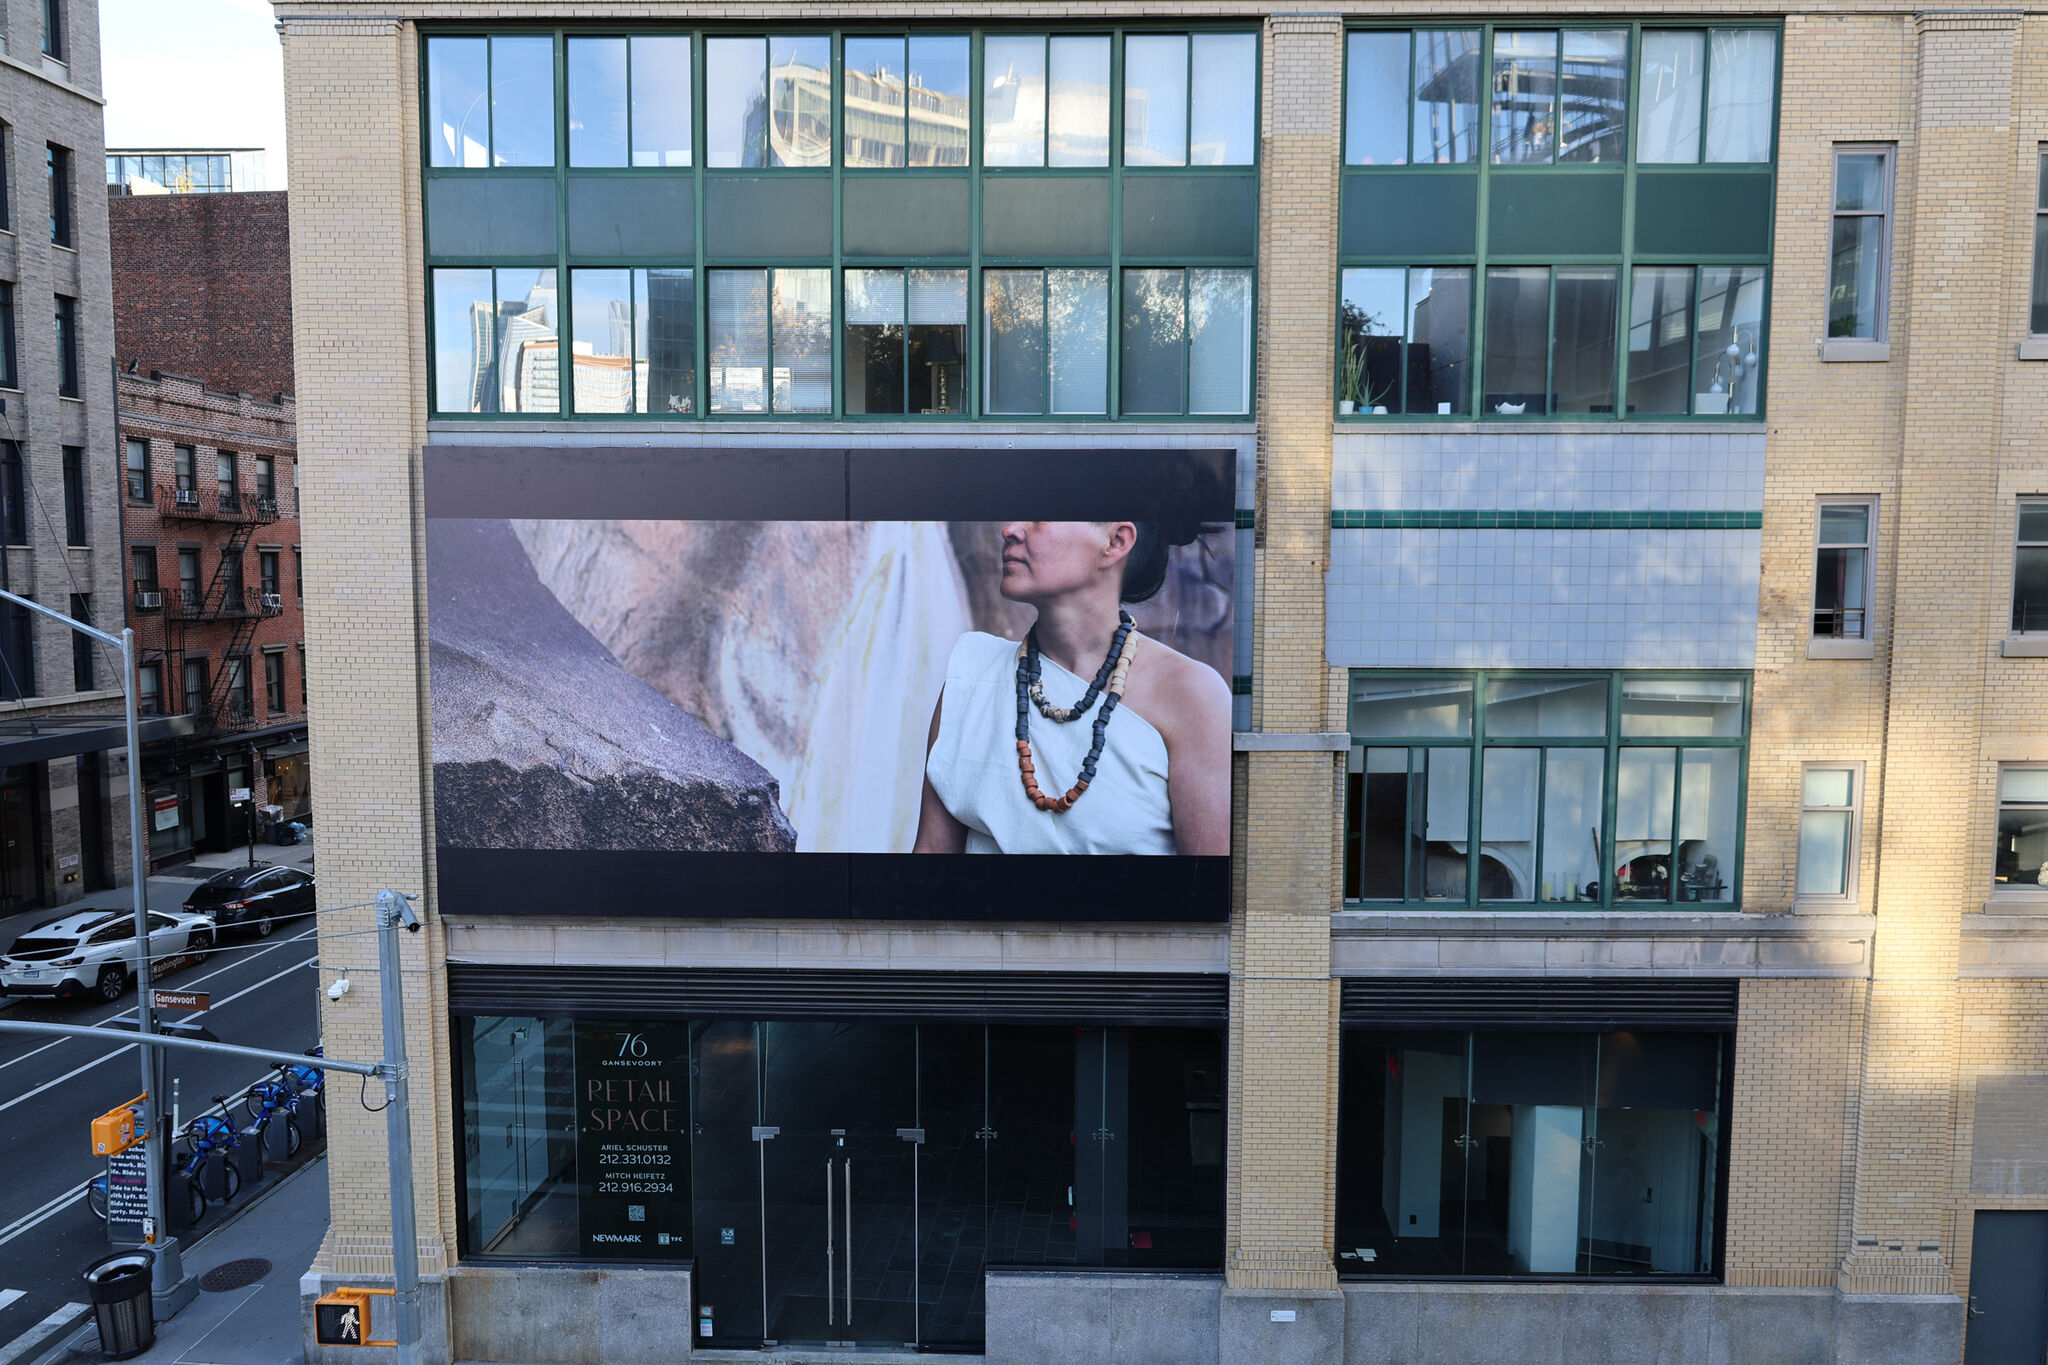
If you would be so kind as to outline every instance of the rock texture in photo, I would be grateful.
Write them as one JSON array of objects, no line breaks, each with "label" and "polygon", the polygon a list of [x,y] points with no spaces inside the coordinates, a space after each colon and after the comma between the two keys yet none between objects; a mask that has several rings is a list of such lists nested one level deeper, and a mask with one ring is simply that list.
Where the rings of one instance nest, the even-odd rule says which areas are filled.
[{"label": "rock texture in photo", "polygon": [[713,851],[789,851],[796,835],[781,807],[778,785],[766,769],[625,668],[567,611],[536,575],[525,548],[504,521],[438,520],[428,535],[428,592],[435,805],[438,843],[453,847]]}]

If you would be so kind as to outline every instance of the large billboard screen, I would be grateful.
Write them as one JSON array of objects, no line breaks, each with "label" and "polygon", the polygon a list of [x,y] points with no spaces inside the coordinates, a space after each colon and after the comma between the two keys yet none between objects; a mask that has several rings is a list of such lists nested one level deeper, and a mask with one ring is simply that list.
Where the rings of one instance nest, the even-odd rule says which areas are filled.
[{"label": "large billboard screen", "polygon": [[1077,920],[1215,920],[1228,916],[1234,458],[1231,451],[763,450],[433,447],[425,449],[433,786],[440,903],[443,913]]}]

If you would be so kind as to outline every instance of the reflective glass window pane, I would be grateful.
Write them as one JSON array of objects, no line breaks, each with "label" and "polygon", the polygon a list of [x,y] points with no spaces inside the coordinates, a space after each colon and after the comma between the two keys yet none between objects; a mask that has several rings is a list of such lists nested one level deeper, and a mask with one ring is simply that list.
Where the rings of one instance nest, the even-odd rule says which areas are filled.
[{"label": "reflective glass window pane", "polygon": [[1614,846],[1611,857],[1615,901],[1640,900],[1666,901],[1670,900],[1670,856],[1677,750],[1623,747],[1618,759]]},{"label": "reflective glass window pane", "polygon": [[1509,415],[1546,413],[1550,271],[1543,267],[1492,267],[1487,274],[1483,412]]},{"label": "reflective glass window pane", "polygon": [[1100,269],[1065,269],[1046,272],[1049,410],[1059,414],[1099,414],[1107,411],[1109,330],[1108,271]]},{"label": "reflective glass window pane", "polygon": [[1412,160],[1418,164],[1459,164],[1477,162],[1479,154],[1482,31],[1478,29],[1418,30],[1414,35],[1414,66],[1412,132]]},{"label": "reflective glass window pane", "polygon": [[1185,272],[1177,269],[1126,269],[1122,276],[1121,409],[1125,414],[1177,414],[1184,411]]},{"label": "reflective glass window pane", "polygon": [[1884,219],[1877,215],[1837,216],[1833,221],[1828,336],[1839,338],[1873,338],[1877,337],[1880,274],[1883,264]]},{"label": "reflective glass window pane", "polygon": [[1132,35],[1126,37],[1123,75],[1124,93],[1124,163],[1133,166],[1186,164],[1188,148],[1188,38],[1183,35]]},{"label": "reflective glass window pane", "polygon": [[666,414],[688,414],[695,411],[696,354],[695,272],[688,269],[635,270],[636,304],[636,411]]},{"label": "reflective glass window pane", "polygon": [[831,159],[832,113],[832,78],[829,37],[777,37],[769,39],[768,132],[769,165],[778,166],[829,166]]},{"label": "reflective glass window pane", "polygon": [[1625,737],[1739,738],[1743,732],[1742,686],[1738,679],[1625,677],[1622,684],[1621,734]]},{"label": "reflective glass window pane", "polygon": [[879,38],[848,37],[844,41],[844,93],[843,98],[844,164],[849,167],[900,167],[906,164],[905,126],[907,85],[905,40],[899,37]]},{"label": "reflective glass window pane", "polygon": [[1472,272],[1469,267],[1413,268],[1409,273],[1407,352],[1407,412],[1423,414],[1467,414],[1470,409],[1470,329]]},{"label": "reflective glass window pane", "polygon": [[1345,136],[1345,162],[1355,165],[1394,165],[1407,163],[1408,85],[1411,36],[1407,31],[1351,32],[1347,37]]},{"label": "reflective glass window pane", "polygon": [[1777,35],[1766,29],[1715,30],[1711,36],[1705,155],[1706,162],[1764,162],[1770,160],[1774,117]]},{"label": "reflective glass window pane", "polygon": [[1044,412],[1045,340],[1045,282],[1041,270],[984,270],[984,409],[991,414],[1035,414]]},{"label": "reflective glass window pane", "polygon": [[579,269],[571,272],[572,296],[571,341],[574,406],[578,413],[623,413],[635,410],[634,333],[631,271],[623,269]]},{"label": "reflective glass window pane", "polygon": [[554,97],[554,54],[552,37],[491,37],[492,163],[496,166],[551,166],[555,164]]},{"label": "reflective glass window pane", "polygon": [[1545,901],[1571,902],[1600,899],[1602,874],[1598,832],[1602,822],[1606,750],[1595,747],[1545,750],[1542,851],[1538,897]]},{"label": "reflective glass window pane", "polygon": [[2017,509],[2017,537],[2020,542],[2029,543],[2048,541],[2048,502],[2021,501]]},{"label": "reflective glass window pane", "polygon": [[1496,31],[1492,70],[1490,156],[1496,164],[1535,164],[1552,162],[1556,151],[1557,32],[1553,30],[1529,31]]},{"label": "reflective glass window pane", "polygon": [[2048,768],[2005,768],[2000,775],[1999,793],[2001,802],[2014,803],[2048,804]]},{"label": "reflective glass window pane", "polygon": [[1880,212],[1886,208],[1888,181],[1886,170],[1887,157],[1881,152],[1840,153],[1836,158],[1835,207],[1836,211],[1857,211]]},{"label": "reflective glass window pane", "polygon": [[1252,305],[1252,275],[1246,270],[1197,270],[1188,272],[1188,412],[1198,414],[1238,415],[1250,412]]},{"label": "reflective glass window pane", "polygon": [[1584,1253],[1579,1268],[1593,1275],[1711,1274],[1714,1269],[1722,1041],[1718,1035],[1612,1033],[1598,1037],[1602,1089],[1597,1108],[1587,1111],[1580,1176],[1584,1210],[1579,1227]]},{"label": "reflective glass window pane", "polygon": [[571,38],[566,43],[569,161],[570,166],[624,166],[628,164],[627,40],[623,38]]},{"label": "reflective glass window pane", "polygon": [[1646,29],[1642,32],[1637,124],[1637,161],[1644,163],[1697,163],[1700,159],[1700,134],[1705,81],[1706,35],[1702,31]]},{"label": "reflective glass window pane", "polygon": [[2012,629],[2016,632],[2048,631],[2048,546],[2021,546],[2017,549],[2012,614]]},{"label": "reflective glass window pane", "polygon": [[1409,750],[1402,748],[1375,748],[1353,751],[1355,770],[1348,776],[1357,827],[1357,848],[1347,851],[1353,869],[1346,892],[1354,899],[1403,899],[1405,849],[1411,820]]},{"label": "reflective glass window pane", "polygon": [[768,272],[757,270],[715,270],[708,272],[708,348],[709,408],[712,413],[758,413],[767,411],[768,321]]},{"label": "reflective glass window pane", "polygon": [[1219,1033],[1204,1029],[1137,1028],[1101,1030],[1112,1058],[1119,1044],[1127,1048],[1129,1144],[1101,1144],[1112,1161],[1109,1189],[1127,1188],[1129,1201],[1122,1217],[1108,1219],[1112,1241],[1124,1255],[1105,1254],[1104,1261],[1142,1267],[1213,1267],[1221,1264],[1223,1248],[1224,1069]]},{"label": "reflective glass window pane", "polygon": [[1050,107],[1045,164],[1056,166],[1107,166],[1109,158],[1110,88],[1110,41],[1107,37],[1055,36],[1050,41]]},{"label": "reflective glass window pane", "polygon": [[1862,545],[1867,543],[1871,508],[1868,504],[1857,503],[1853,504],[1823,504],[1819,512],[1819,536],[1822,544],[1847,544]]},{"label": "reflective glass window pane", "polygon": [[1376,677],[1354,676],[1351,689],[1349,730],[1353,735],[1396,738],[1467,738],[1471,737],[1475,687],[1470,677]]},{"label": "reflective glass window pane", "polygon": [[1628,30],[1565,30],[1562,37],[1561,139],[1557,158],[1561,163],[1619,162],[1625,154]]},{"label": "reflective glass window pane", "polygon": [[437,167],[483,167],[489,164],[489,112],[486,95],[489,40],[485,38],[435,37],[427,39],[427,109],[429,165]]},{"label": "reflective glass window pane", "polygon": [[464,1017],[457,1021],[462,1080],[461,1117],[465,1135],[463,1222],[466,1243],[474,1253],[522,1257],[573,1257],[581,1255],[577,1166],[574,1023],[528,1017]]},{"label": "reflective glass window pane", "polygon": [[1798,854],[1796,893],[1801,896],[1837,896],[1846,894],[1851,813],[1847,811],[1808,811],[1801,814]]},{"label": "reflective glass window pane", "polygon": [[1591,681],[1572,678],[1525,678],[1512,675],[1490,679],[1487,688],[1486,731],[1488,738],[1601,738],[1607,733],[1609,687],[1605,675]]},{"label": "reflective glass window pane", "polygon": [[1188,160],[1191,165],[1252,165],[1255,146],[1256,37],[1248,33],[1234,34],[1199,34],[1192,36],[1192,101]]},{"label": "reflective glass window pane", "polygon": [[1817,551],[1813,633],[1816,637],[1860,639],[1867,638],[1868,572],[1868,550],[1859,546],[1823,546]]},{"label": "reflective glass window pane", "polygon": [[440,413],[477,413],[495,410],[495,389],[490,376],[495,353],[495,319],[491,270],[438,268],[432,271],[434,316],[435,408]]},{"label": "reflective glass window pane", "polygon": [[908,93],[908,165],[965,168],[968,163],[970,112],[969,89],[969,42],[965,36],[912,36],[908,41],[909,86]]},{"label": "reflective glass window pane", "polygon": [[1637,267],[1632,271],[1628,366],[1628,411],[1632,414],[1685,414],[1689,410],[1692,369],[1694,268],[1688,267]]},{"label": "reflective glass window pane", "polygon": [[1042,35],[989,35],[984,41],[983,132],[984,136],[983,163],[990,166],[1037,166],[1045,164],[1046,102],[1046,38]]},{"label": "reflective glass window pane", "polygon": [[1618,295],[1618,269],[1609,267],[1591,268],[1559,268],[1556,272],[1555,326],[1552,385],[1555,399],[1554,411],[1564,413],[1610,413],[1614,412]]},{"label": "reflective glass window pane", "polygon": [[1734,857],[1742,754],[1732,749],[1685,750],[1682,771],[1677,880],[1680,902],[1725,902],[1733,899]]},{"label": "reflective glass window pane", "polygon": [[2036,215],[2034,231],[2032,294],[2030,299],[2029,330],[2032,335],[2048,335],[2048,213]]},{"label": "reflective glass window pane", "polygon": [[1536,862],[1537,814],[1541,753],[1540,749],[1488,748],[1482,763],[1480,874],[1480,900],[1536,900]]},{"label": "reflective glass window pane", "polygon": [[558,412],[561,407],[557,287],[555,270],[499,269],[496,273],[498,348],[496,377],[500,412]]},{"label": "reflective glass window pane", "polygon": [[1425,779],[1420,799],[1423,813],[1421,828],[1412,835],[1408,861],[1412,886],[1419,881],[1421,899],[1466,901],[1468,893],[1468,845],[1471,751],[1465,748],[1431,748],[1422,752],[1421,766]]},{"label": "reflective glass window pane", "polygon": [[2002,807],[1999,812],[1994,868],[1994,882],[2002,885],[2031,888],[2048,886],[2048,879],[2044,879],[2044,868],[2048,868],[2048,812],[2038,808]]},{"label": "reflective glass window pane", "polygon": [[1693,396],[1695,414],[1757,413],[1761,382],[1765,272],[1763,266],[1701,267],[1697,318],[1698,344]]},{"label": "reflective glass window pane", "polygon": [[[1394,1278],[1456,1274],[1462,1269],[1466,1143],[1478,1143],[1467,1122],[1467,1034],[1447,1032],[1373,1032],[1345,1029],[1340,1050],[1336,1232],[1341,1247],[1354,1254],[1341,1261],[1346,1273]],[[1476,1154],[1483,1171],[1488,1149],[1482,1144]]]},{"label": "reflective glass window pane", "polygon": [[1368,414],[1381,407],[1390,412],[1401,412],[1404,292],[1406,272],[1399,268],[1346,268],[1341,274],[1340,336],[1338,401],[1354,403],[1354,411]]},{"label": "reflective glass window pane", "polygon": [[773,410],[779,413],[828,413],[832,406],[832,272],[828,269],[780,269],[773,271],[772,338],[774,369]]},{"label": "reflective glass window pane", "polygon": [[904,271],[896,270],[849,269],[844,272],[845,308],[842,345],[844,410],[849,413],[898,413],[904,410]]},{"label": "reflective glass window pane", "polygon": [[908,412],[916,413],[963,413],[966,409],[964,382],[967,302],[967,273],[963,270],[910,270],[907,279]]},{"label": "reflective glass window pane", "polygon": [[1850,769],[1809,768],[1804,772],[1802,784],[1802,801],[1808,807],[1847,807],[1852,804],[1854,780],[1854,772]]},{"label": "reflective glass window pane", "polygon": [[631,39],[632,87],[631,110],[632,160],[633,166],[684,167],[692,164],[693,123],[692,118],[692,40],[685,36],[637,36]]},{"label": "reflective glass window pane", "polygon": [[766,164],[766,43],[760,38],[707,38],[706,43],[706,93],[707,165],[713,167],[758,167]]}]

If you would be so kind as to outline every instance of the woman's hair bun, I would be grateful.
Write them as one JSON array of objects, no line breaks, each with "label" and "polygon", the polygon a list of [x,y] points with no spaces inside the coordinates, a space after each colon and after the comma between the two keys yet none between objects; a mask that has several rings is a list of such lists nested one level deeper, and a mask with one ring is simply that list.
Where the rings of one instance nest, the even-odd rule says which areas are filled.
[{"label": "woman's hair bun", "polygon": [[1127,603],[1140,603],[1154,597],[1164,586],[1171,548],[1196,543],[1202,535],[1215,528],[1199,521],[1169,521],[1165,522],[1136,522],[1136,540],[1126,564],[1121,597]]}]

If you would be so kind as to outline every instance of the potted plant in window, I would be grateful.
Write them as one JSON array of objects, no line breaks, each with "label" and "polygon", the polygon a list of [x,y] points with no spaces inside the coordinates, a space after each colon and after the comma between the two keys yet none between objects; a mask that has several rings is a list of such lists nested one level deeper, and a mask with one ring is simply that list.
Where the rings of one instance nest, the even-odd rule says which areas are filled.
[{"label": "potted plant in window", "polygon": [[1356,333],[1347,330],[1341,344],[1340,395],[1338,406],[1340,415],[1352,415],[1356,410],[1363,380],[1365,357],[1362,339]]}]

